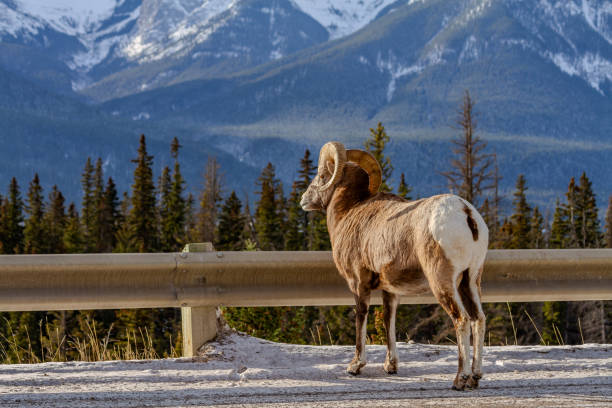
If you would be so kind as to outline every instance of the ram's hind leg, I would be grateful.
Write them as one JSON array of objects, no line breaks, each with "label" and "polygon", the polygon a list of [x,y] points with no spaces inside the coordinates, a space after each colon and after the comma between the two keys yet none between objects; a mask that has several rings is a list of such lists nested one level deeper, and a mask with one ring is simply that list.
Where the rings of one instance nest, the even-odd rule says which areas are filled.
[{"label": "ram's hind leg", "polygon": [[353,375],[357,375],[366,364],[366,352],[367,318],[370,300],[370,290],[360,288],[358,294],[355,294],[356,310],[356,352],[354,357],[347,369],[347,372]]},{"label": "ram's hind leg", "polygon": [[396,347],[396,331],[395,326],[396,316],[396,312],[399,301],[399,297],[397,295],[383,290],[382,297],[383,297],[384,319],[384,323],[386,331],[387,343],[387,353],[384,365],[384,370],[389,374],[396,374],[398,366],[398,359]]},{"label": "ram's hind leg", "polygon": [[457,281],[452,277],[456,276],[451,266],[449,265],[445,267],[441,266],[429,274],[428,278],[432,292],[440,304],[452,319],[456,332],[458,351],[458,371],[452,387],[455,390],[463,390],[470,385],[468,383],[471,377],[471,373],[469,356],[470,338],[470,318],[463,304],[457,289]]},{"label": "ram's hind leg", "polygon": [[459,286],[459,291],[471,321],[473,350],[472,371],[471,379],[466,384],[472,388],[478,388],[480,379],[482,378],[482,360],[486,325],[486,321],[481,302],[481,290],[480,286],[483,267],[481,266],[472,270],[463,273],[462,281]]}]

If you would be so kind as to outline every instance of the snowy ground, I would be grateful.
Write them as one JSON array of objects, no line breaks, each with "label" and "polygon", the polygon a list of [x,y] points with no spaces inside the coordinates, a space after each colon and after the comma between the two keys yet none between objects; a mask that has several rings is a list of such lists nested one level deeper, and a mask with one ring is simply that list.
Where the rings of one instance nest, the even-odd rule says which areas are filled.
[{"label": "snowy ground", "polygon": [[278,407],[348,407],[451,406],[510,406],[517,407],[554,406],[589,407],[612,406],[612,345],[589,345],[565,347],[485,347],[484,375],[479,391],[458,392],[450,390],[457,363],[455,347],[399,343],[398,348],[401,362],[398,375],[390,376],[384,373],[382,367],[385,351],[384,346],[367,346],[369,364],[358,377],[349,376],[344,370],[353,353],[353,347],[335,346],[302,346],[273,343],[239,334],[229,334],[218,342],[210,343],[202,357],[145,361],[134,361],[51,363],[32,365],[0,365],[0,407],[127,407],[161,406],[166,407],[228,405]]}]

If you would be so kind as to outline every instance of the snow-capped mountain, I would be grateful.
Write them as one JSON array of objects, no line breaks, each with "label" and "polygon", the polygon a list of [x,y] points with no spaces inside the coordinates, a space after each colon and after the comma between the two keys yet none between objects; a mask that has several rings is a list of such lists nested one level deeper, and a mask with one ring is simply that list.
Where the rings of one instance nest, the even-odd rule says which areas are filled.
[{"label": "snow-capped mountain", "polygon": [[[167,59],[178,60],[187,58],[204,60],[203,65],[215,65],[209,61],[234,60],[230,65],[236,70],[277,59],[299,50],[330,39],[337,39],[351,34],[370,23],[392,0],[346,0],[336,1],[290,0],[262,1],[238,0],[154,0],[143,2],[139,0],[96,0],[85,2],[69,0],[0,0],[0,40],[8,42],[20,42],[43,49],[51,47],[63,47],[65,52],[58,56],[73,74],[72,88],[77,91],[106,76],[130,67],[157,63]],[[151,82],[164,84],[179,74],[176,69],[169,69],[141,82],[135,90],[146,90]]]},{"label": "snow-capped mountain", "polygon": [[[468,88],[478,103],[479,128],[497,149],[499,161],[515,168],[528,163],[542,173],[535,185],[546,186],[549,173],[566,174],[559,168],[549,168],[549,159],[554,156],[556,165],[577,168],[586,161],[603,176],[605,170],[594,160],[585,160],[587,153],[612,154],[608,140],[612,130],[612,2],[608,0],[281,0],[30,0],[0,0],[0,84],[8,89],[0,89],[0,118],[23,134],[56,140],[66,131],[71,115],[86,119],[78,133],[87,133],[87,126],[97,123],[95,134],[131,126],[164,137],[176,132],[224,151],[243,164],[258,167],[268,154],[292,158],[307,143],[313,146],[330,137],[359,145],[366,129],[379,120],[407,144],[395,148],[397,166],[433,176],[420,181],[430,186],[443,183],[433,170],[442,152],[429,147],[447,139],[462,92]],[[278,137],[275,149],[261,149],[243,137]],[[518,153],[513,147],[518,139],[526,146]],[[66,122],[55,128],[49,124],[59,118]],[[20,113],[28,118],[15,119],[16,105]],[[426,140],[429,145],[415,145],[413,140]]]}]

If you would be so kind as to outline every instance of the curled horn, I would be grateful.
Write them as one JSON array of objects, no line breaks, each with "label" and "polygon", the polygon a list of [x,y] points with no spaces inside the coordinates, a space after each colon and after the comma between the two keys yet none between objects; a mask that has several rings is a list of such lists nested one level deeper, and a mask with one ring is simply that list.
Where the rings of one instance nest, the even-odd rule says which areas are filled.
[{"label": "curled horn", "polygon": [[319,157],[318,170],[320,175],[326,168],[325,166],[328,161],[333,161],[334,165],[334,171],[329,181],[319,189],[321,190],[325,190],[336,184],[341,179],[346,161],[347,161],[346,151],[342,143],[336,142],[327,142],[321,149]]},{"label": "curled horn", "polygon": [[382,182],[382,173],[381,168],[377,160],[369,153],[362,150],[351,149],[347,151],[347,159],[357,164],[366,171],[369,177],[369,190],[371,194],[376,194],[378,191]]}]

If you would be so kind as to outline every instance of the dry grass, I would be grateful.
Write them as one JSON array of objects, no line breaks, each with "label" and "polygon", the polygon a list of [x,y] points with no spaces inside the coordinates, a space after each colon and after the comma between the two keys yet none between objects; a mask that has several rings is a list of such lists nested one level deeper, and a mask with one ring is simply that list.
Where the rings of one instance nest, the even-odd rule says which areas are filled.
[{"label": "dry grass", "polygon": [[[61,362],[70,360],[87,361],[134,360],[147,359],[155,359],[160,358],[153,346],[153,340],[147,329],[127,330],[125,334],[125,340],[119,341],[112,338],[113,326],[102,336],[97,332],[95,322],[88,319],[85,322],[85,331],[82,337],[62,336],[57,327],[53,328],[48,324],[40,322],[39,329],[41,349],[39,355],[33,351],[32,343],[28,333],[27,346],[22,346],[18,340],[16,334],[8,320],[6,320],[9,336],[0,335],[0,363],[7,364],[30,364],[46,362]],[[168,356],[172,358],[181,357],[173,346]],[[72,355],[77,358],[67,358]]]}]

